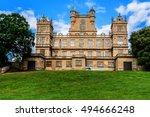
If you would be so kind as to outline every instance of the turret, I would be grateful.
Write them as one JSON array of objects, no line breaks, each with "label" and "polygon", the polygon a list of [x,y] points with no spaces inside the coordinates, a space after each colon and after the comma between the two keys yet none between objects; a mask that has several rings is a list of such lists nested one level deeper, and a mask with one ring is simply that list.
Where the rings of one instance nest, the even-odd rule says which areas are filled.
[{"label": "turret", "polygon": [[95,10],[92,8],[90,11],[90,22],[94,23],[95,21]]},{"label": "turret", "polygon": [[74,8],[74,6],[70,12],[71,24],[74,24],[76,19],[76,12]]},{"label": "turret", "polygon": [[127,38],[128,40],[127,27],[127,23],[126,19],[122,18],[123,17],[119,14],[117,18],[116,19],[112,18],[111,32],[113,40],[113,56],[116,56],[118,54],[127,54],[128,52],[128,42]]},{"label": "turret", "polygon": [[37,29],[36,42],[37,40],[36,47],[36,53],[40,53],[44,55],[45,56],[51,56],[51,52],[50,51],[52,50],[48,49],[52,47],[52,42],[51,44],[53,37],[53,27],[52,20],[49,21],[44,15],[42,18],[38,20],[37,25]]}]

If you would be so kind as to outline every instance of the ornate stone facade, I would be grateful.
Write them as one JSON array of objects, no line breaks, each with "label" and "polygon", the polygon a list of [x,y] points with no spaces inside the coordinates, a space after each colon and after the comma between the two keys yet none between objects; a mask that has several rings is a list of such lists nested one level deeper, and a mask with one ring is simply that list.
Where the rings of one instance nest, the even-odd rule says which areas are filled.
[{"label": "ornate stone facade", "polygon": [[[136,58],[130,55],[128,55],[128,44],[127,37],[128,39],[127,27],[127,23],[126,19],[123,19],[120,14],[116,19],[112,19],[111,30],[111,31],[108,36],[104,33],[101,34],[97,34],[97,30],[95,26],[95,10],[91,9],[89,13],[82,15],[77,12],[73,7],[70,13],[70,27],[67,35],[64,35],[60,33],[54,33],[53,30],[53,25],[52,21],[49,21],[46,17],[42,17],[37,23],[37,32],[36,36],[37,40],[36,45],[36,53],[39,53],[45,56],[44,61],[44,69],[49,70],[61,70],[82,69],[105,70],[136,70],[137,68],[137,63]],[[35,62],[40,64],[42,64],[39,62]]]}]

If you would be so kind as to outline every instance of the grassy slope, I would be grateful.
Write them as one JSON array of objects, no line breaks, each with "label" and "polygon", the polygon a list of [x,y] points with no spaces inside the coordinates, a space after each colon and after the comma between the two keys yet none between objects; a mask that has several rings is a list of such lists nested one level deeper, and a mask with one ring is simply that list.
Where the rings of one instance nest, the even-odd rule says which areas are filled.
[{"label": "grassy slope", "polygon": [[150,99],[150,72],[118,72],[112,71],[114,72],[102,71],[41,71],[39,72],[27,72],[8,74],[0,74],[0,99]]}]

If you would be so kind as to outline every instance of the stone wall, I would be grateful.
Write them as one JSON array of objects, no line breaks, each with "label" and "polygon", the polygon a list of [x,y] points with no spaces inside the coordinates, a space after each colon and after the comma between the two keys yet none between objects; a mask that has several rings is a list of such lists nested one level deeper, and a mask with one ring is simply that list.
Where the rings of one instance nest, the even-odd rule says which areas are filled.
[{"label": "stone wall", "polygon": [[4,73],[8,71],[10,68],[11,67],[8,66],[0,68],[0,73]]},{"label": "stone wall", "polygon": [[45,68],[45,60],[43,56],[42,55],[34,54],[29,57],[25,59],[24,60],[22,66],[22,70],[28,70],[28,62],[31,61],[35,61],[35,70],[44,70]]},{"label": "stone wall", "polygon": [[135,57],[131,56],[125,56],[127,57],[123,56],[121,58],[121,56],[116,59],[116,64],[115,68],[118,72],[119,69],[119,71],[123,71],[124,69],[124,62],[132,62],[132,70],[138,70],[138,68],[137,59]]}]

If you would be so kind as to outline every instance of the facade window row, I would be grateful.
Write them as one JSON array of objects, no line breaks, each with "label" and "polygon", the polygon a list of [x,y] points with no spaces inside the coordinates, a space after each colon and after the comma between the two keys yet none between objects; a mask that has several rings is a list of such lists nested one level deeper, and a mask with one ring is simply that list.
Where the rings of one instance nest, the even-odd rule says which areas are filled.
[{"label": "facade window row", "polygon": [[[94,42],[93,40],[89,40],[86,42],[83,40],[79,40],[79,42],[74,41],[76,40],[72,40],[69,42],[66,41],[68,40],[61,40],[61,42],[58,41],[58,40],[54,42],[54,47],[56,47],[60,46],[59,43],[61,43],[61,47],[68,47],[66,46],[75,47],[75,46],[82,47],[87,47],[85,46],[90,47],[101,47],[105,46],[106,47],[110,47],[111,45],[111,41],[108,39],[104,40],[106,41],[101,40],[97,40]],[[40,36],[40,40],[39,44],[43,46],[46,44],[46,37],[42,36],[41,38]],[[117,39],[117,44],[123,44],[123,37],[122,36],[118,36]]]},{"label": "facade window row", "polygon": [[95,51],[97,52],[89,51],[63,51],[60,53],[57,52],[59,51],[53,51],[53,56],[60,56],[64,57],[78,55],[84,56],[83,55],[91,57],[93,56],[102,57],[102,56],[109,57],[111,56],[111,52],[109,51],[104,51],[106,52],[102,51]]},{"label": "facade window row", "polygon": [[[80,47],[87,47],[85,46],[90,47],[101,47],[105,46],[106,47],[110,47],[111,45],[111,40],[106,39],[105,41],[101,40],[95,40],[97,41],[90,40],[89,39],[86,43],[85,40],[80,40],[77,42],[74,40],[70,40],[70,42],[68,42],[68,41],[64,39],[65,40],[58,41],[60,40],[55,41],[54,43],[54,47],[59,47],[57,46],[66,47],[68,46],[73,47],[77,46]],[[58,44],[62,43],[61,44],[61,45]]]},{"label": "facade window row", "polygon": [[[75,63],[76,68],[77,67],[81,67],[83,65],[83,61],[81,60],[76,60]],[[96,67],[102,67],[103,69],[104,65],[104,62],[102,61],[97,61],[97,63]],[[85,66],[90,67],[94,67],[93,63],[94,65],[93,61],[87,61],[87,65]],[[66,62],[65,66],[68,67],[72,67],[72,61],[66,61]],[[62,65],[62,61],[56,61],[56,67],[62,67],[63,63]],[[113,68],[114,66],[114,62],[108,62],[107,66],[110,68]],[[47,67],[52,67],[52,61],[47,61],[46,64]]]}]

